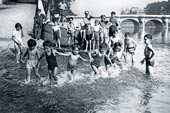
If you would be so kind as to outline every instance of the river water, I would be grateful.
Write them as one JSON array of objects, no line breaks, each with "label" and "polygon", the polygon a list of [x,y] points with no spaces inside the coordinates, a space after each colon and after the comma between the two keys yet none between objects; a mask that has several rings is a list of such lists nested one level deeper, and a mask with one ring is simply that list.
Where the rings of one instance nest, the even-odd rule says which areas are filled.
[{"label": "river water", "polygon": [[[143,35],[147,33],[155,33],[155,28],[146,27],[145,32],[141,32],[141,30],[137,33],[130,36],[137,40],[138,45],[135,56],[135,63],[133,67],[131,64],[125,64],[123,60],[123,68],[118,76],[111,78],[108,77],[104,78],[99,78],[94,82],[89,82],[89,79],[82,80],[75,82],[77,83],[66,84],[60,87],[50,86],[43,86],[40,84],[33,81],[31,84],[27,85],[23,84],[23,81],[25,77],[25,64],[16,65],[15,61],[15,57],[11,49],[3,51],[1,51],[0,58],[0,113],[169,113],[170,111],[170,44],[170,30],[163,29],[162,32],[157,33],[153,35],[152,45],[156,52],[155,58],[156,62],[156,66],[154,68],[154,74],[151,76],[145,76],[145,65],[141,65],[140,62],[144,57],[143,52],[145,46],[143,40]],[[92,71],[89,63],[78,61],[78,70],[79,76],[84,76],[82,77],[90,76]],[[64,70],[66,70],[68,58],[60,56],[58,58],[59,69],[61,73],[64,73]],[[39,70],[41,77],[47,77],[47,65],[44,59]],[[133,28],[129,27],[130,28],[122,28],[120,34],[123,41],[123,34],[128,31],[133,33]],[[87,54],[81,53],[83,57],[87,58]],[[32,80],[36,77],[31,76]]]}]

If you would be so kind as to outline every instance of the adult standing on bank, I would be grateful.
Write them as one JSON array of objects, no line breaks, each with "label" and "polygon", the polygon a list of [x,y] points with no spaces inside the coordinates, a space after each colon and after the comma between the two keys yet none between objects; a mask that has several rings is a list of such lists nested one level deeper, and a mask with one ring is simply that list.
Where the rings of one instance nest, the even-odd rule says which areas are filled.
[{"label": "adult standing on bank", "polygon": [[63,0],[59,3],[59,7],[61,19],[62,25],[63,25],[64,20],[65,22],[66,12],[67,6],[64,0]]}]

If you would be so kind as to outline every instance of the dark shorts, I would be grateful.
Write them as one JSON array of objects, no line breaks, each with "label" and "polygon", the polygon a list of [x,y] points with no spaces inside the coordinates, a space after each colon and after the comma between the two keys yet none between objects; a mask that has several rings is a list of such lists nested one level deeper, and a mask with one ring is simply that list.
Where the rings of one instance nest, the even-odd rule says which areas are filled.
[{"label": "dark shorts", "polygon": [[88,41],[92,40],[93,34],[89,34],[91,35],[86,35],[86,40]]},{"label": "dark shorts", "polygon": [[48,64],[48,70],[54,71],[55,68],[59,66],[58,65],[57,63],[52,63]]},{"label": "dark shorts", "polygon": [[71,65],[68,63],[67,67],[67,71],[72,71],[77,70],[77,66],[75,65]]},{"label": "dark shorts", "polygon": [[74,32],[67,32],[68,37],[74,37]]},{"label": "dark shorts", "polygon": [[129,47],[128,49],[127,47],[127,52],[131,54],[134,54],[135,52],[135,47]]},{"label": "dark shorts", "polygon": [[54,40],[57,40],[61,38],[59,34],[59,31],[54,31]]},{"label": "dark shorts", "polygon": [[155,65],[155,60],[150,60],[148,59],[150,58],[146,59],[146,65],[154,67]]},{"label": "dark shorts", "polygon": [[109,29],[109,37],[113,36],[114,38],[115,36],[116,31],[117,33],[117,26],[111,25]]},{"label": "dark shorts", "polygon": [[94,37],[95,41],[99,41],[100,40],[100,36],[98,31],[97,33],[95,30],[94,35]]}]

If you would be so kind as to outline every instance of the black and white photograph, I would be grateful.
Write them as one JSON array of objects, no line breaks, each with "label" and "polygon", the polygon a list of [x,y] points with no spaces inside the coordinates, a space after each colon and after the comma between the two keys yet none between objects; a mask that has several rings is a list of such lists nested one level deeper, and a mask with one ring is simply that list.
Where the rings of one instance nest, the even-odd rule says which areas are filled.
[{"label": "black and white photograph", "polygon": [[170,0],[0,0],[0,113],[170,113]]}]

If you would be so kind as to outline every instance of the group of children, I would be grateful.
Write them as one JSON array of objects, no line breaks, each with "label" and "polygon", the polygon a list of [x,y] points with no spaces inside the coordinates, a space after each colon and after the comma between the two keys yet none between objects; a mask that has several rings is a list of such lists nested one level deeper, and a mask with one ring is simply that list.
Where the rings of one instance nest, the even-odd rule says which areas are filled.
[{"label": "group of children", "polygon": [[[114,16],[116,14],[112,11],[110,20],[111,26],[110,24],[108,28],[108,21],[105,21],[106,16],[104,15],[101,16],[101,21],[95,20],[95,24],[93,28],[90,24],[86,23],[82,32],[82,35],[86,41],[86,47],[85,49],[87,53],[88,47],[89,45],[90,47],[88,53],[89,58],[87,59],[82,58],[79,54],[79,47],[73,44],[71,53],[65,53],[59,52],[53,47],[53,43],[51,41],[47,40],[43,43],[44,52],[40,55],[38,50],[36,46],[37,45],[36,40],[30,38],[27,42],[28,47],[22,58],[23,51],[22,46],[23,44],[22,39],[23,35],[22,26],[20,23],[16,23],[15,27],[16,29],[13,33],[12,38],[16,52],[16,57],[17,63],[22,63],[24,58],[28,59],[26,60],[26,66],[27,71],[26,78],[26,82],[29,83],[30,81],[31,71],[34,70],[34,74],[36,75],[38,79],[42,79],[41,78],[38,71],[41,59],[45,56],[48,66],[48,73],[50,81],[54,80],[55,81],[57,82],[58,78],[57,73],[58,75],[58,64],[56,58],[57,55],[68,56],[69,58],[67,66],[67,69],[68,75],[71,81],[74,81],[74,76],[76,72],[77,68],[77,62],[79,58],[83,61],[89,61],[92,69],[94,71],[95,75],[101,75],[101,71],[105,66],[105,70],[108,70],[108,68],[118,66],[121,68],[122,66],[120,59],[124,57],[126,62],[127,54],[131,54],[132,66],[134,63],[134,56],[137,45],[136,41],[132,38],[130,38],[130,34],[129,32],[125,33],[124,45],[118,38],[120,38],[117,36],[118,32],[118,27],[117,29],[118,24]],[[144,37],[144,41],[146,45],[145,47],[144,54],[145,58],[141,61],[142,65],[145,61],[146,63],[146,73],[149,74],[153,74],[154,58],[155,52],[152,47],[150,40],[152,39],[152,35],[146,34]],[[73,22],[73,18],[70,18],[69,25],[68,23],[67,30],[68,35],[69,39],[68,42],[71,46],[71,41],[74,36],[74,32],[75,28]],[[55,24],[53,27],[54,32],[58,46],[58,48],[62,48],[60,46],[60,41],[61,33],[58,21],[54,20]],[[91,48],[92,48],[91,43],[91,42],[94,36],[94,38],[95,42],[92,51]]]}]

